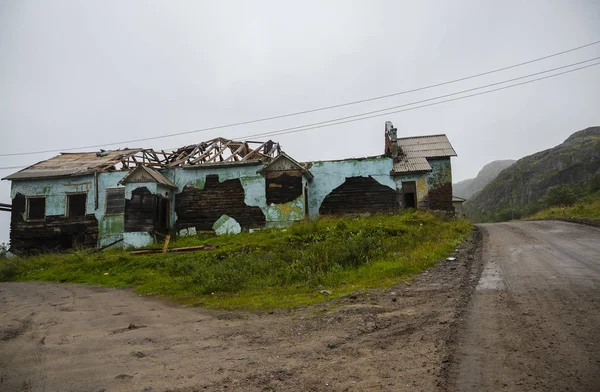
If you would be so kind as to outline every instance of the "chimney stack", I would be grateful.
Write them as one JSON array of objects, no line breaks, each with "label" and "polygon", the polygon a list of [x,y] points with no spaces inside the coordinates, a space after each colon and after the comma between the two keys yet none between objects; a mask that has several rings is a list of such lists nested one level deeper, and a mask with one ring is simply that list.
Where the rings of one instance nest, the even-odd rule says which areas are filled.
[{"label": "chimney stack", "polygon": [[397,128],[394,128],[391,121],[385,121],[385,155],[389,156],[396,160],[398,159],[397,130]]}]

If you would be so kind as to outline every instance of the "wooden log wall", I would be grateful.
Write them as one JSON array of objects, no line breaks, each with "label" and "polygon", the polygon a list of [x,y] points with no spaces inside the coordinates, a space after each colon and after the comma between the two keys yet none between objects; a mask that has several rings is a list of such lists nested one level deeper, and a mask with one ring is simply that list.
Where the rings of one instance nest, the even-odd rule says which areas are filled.
[{"label": "wooden log wall", "polygon": [[125,232],[154,232],[155,230],[158,216],[158,196],[154,195],[145,187],[142,187],[133,190],[131,200],[125,200],[124,228]]},{"label": "wooden log wall", "polygon": [[265,223],[265,216],[260,208],[246,205],[244,189],[239,179],[228,180],[220,183],[217,175],[208,175],[206,179],[204,189],[199,189],[190,185],[185,186],[182,192],[176,195],[175,210],[178,216],[175,226],[177,230],[194,227],[198,230],[211,230],[214,223],[224,214],[233,218],[245,229],[263,227]]},{"label": "wooden log wall", "polygon": [[10,231],[11,251],[18,254],[27,254],[46,251],[57,251],[79,247],[96,247],[98,236],[98,223],[95,215],[91,214],[79,217],[49,216],[42,220],[28,221],[23,218],[26,207],[26,197],[18,192],[12,202],[12,209]]},{"label": "wooden log wall", "polygon": [[371,177],[350,177],[341,185],[326,196],[320,208],[319,213],[324,215],[358,213],[371,213],[390,212],[397,211],[400,207],[397,194],[395,190],[381,184]]},{"label": "wooden log wall", "polygon": [[437,210],[454,211],[454,207],[452,201],[452,192],[453,192],[451,183],[447,183],[440,186],[430,189],[429,189],[427,201],[427,207],[432,210]]}]

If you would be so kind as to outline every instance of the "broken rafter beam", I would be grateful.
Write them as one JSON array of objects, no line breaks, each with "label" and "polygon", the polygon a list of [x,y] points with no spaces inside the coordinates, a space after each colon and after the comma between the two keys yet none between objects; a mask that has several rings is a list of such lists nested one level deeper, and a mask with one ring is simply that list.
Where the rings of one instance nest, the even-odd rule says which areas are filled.
[{"label": "broken rafter beam", "polygon": [[190,161],[189,160],[189,164],[193,165],[204,159],[209,156],[210,156],[211,151],[217,147],[217,145],[218,144],[214,143],[212,144],[206,148],[206,151],[202,154]]},{"label": "broken rafter beam", "polygon": [[217,158],[221,158],[221,161],[223,161],[223,157],[222,155],[227,149],[230,143],[232,143],[232,141],[227,141],[215,155],[211,158],[207,160],[206,159],[206,163],[212,162],[214,161],[215,163]]},{"label": "broken rafter beam", "polygon": [[[224,160],[227,161],[233,160],[237,161],[239,158],[240,154],[244,148],[249,148],[246,143],[240,143],[240,147],[232,153],[232,155],[226,159]],[[246,155],[248,154],[243,154]]]}]

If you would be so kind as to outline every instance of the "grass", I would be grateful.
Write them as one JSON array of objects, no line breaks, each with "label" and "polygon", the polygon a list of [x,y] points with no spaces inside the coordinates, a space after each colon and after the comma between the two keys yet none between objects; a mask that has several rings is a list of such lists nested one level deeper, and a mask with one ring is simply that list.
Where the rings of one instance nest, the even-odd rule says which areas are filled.
[{"label": "grass", "polygon": [[531,220],[554,219],[558,218],[565,219],[580,219],[585,220],[600,221],[600,191],[585,197],[572,206],[558,207],[553,207],[542,210],[526,218],[526,220]]},{"label": "grass", "polygon": [[[125,251],[116,250],[101,252],[81,250],[63,254],[49,254],[0,260],[0,281],[47,281],[81,283],[115,287],[131,287],[138,293],[159,295],[192,305],[226,309],[260,309],[301,306],[348,294],[360,290],[376,287],[388,287],[429,267],[448,255],[471,230],[472,226],[468,221],[460,219],[442,219],[428,212],[410,210],[400,214],[352,218],[326,218],[299,222],[283,230],[273,229],[216,237],[185,237],[172,241],[172,247],[211,244],[218,246],[216,250],[195,252],[186,254],[158,254],[134,256]],[[331,295],[320,294],[319,285],[331,291]]]}]

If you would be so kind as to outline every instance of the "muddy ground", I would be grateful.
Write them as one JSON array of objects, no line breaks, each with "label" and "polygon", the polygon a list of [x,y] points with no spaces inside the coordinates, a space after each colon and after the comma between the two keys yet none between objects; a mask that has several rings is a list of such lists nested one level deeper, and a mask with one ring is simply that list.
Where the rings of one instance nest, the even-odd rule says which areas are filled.
[{"label": "muddy ground", "polygon": [[480,236],[476,234],[455,255],[456,261],[444,261],[414,279],[411,284],[400,284],[389,289],[364,292],[306,308],[274,312],[227,312],[185,307],[152,297],[141,297],[129,291],[78,285],[43,283],[0,283],[0,391],[360,391],[425,391],[446,390],[457,326],[481,271],[477,243]]},{"label": "muddy ground", "polygon": [[465,322],[460,331],[449,384],[451,390],[466,391],[591,391],[600,391],[600,228],[562,222],[541,221],[537,222],[517,222],[482,225],[484,270],[466,313]]}]

